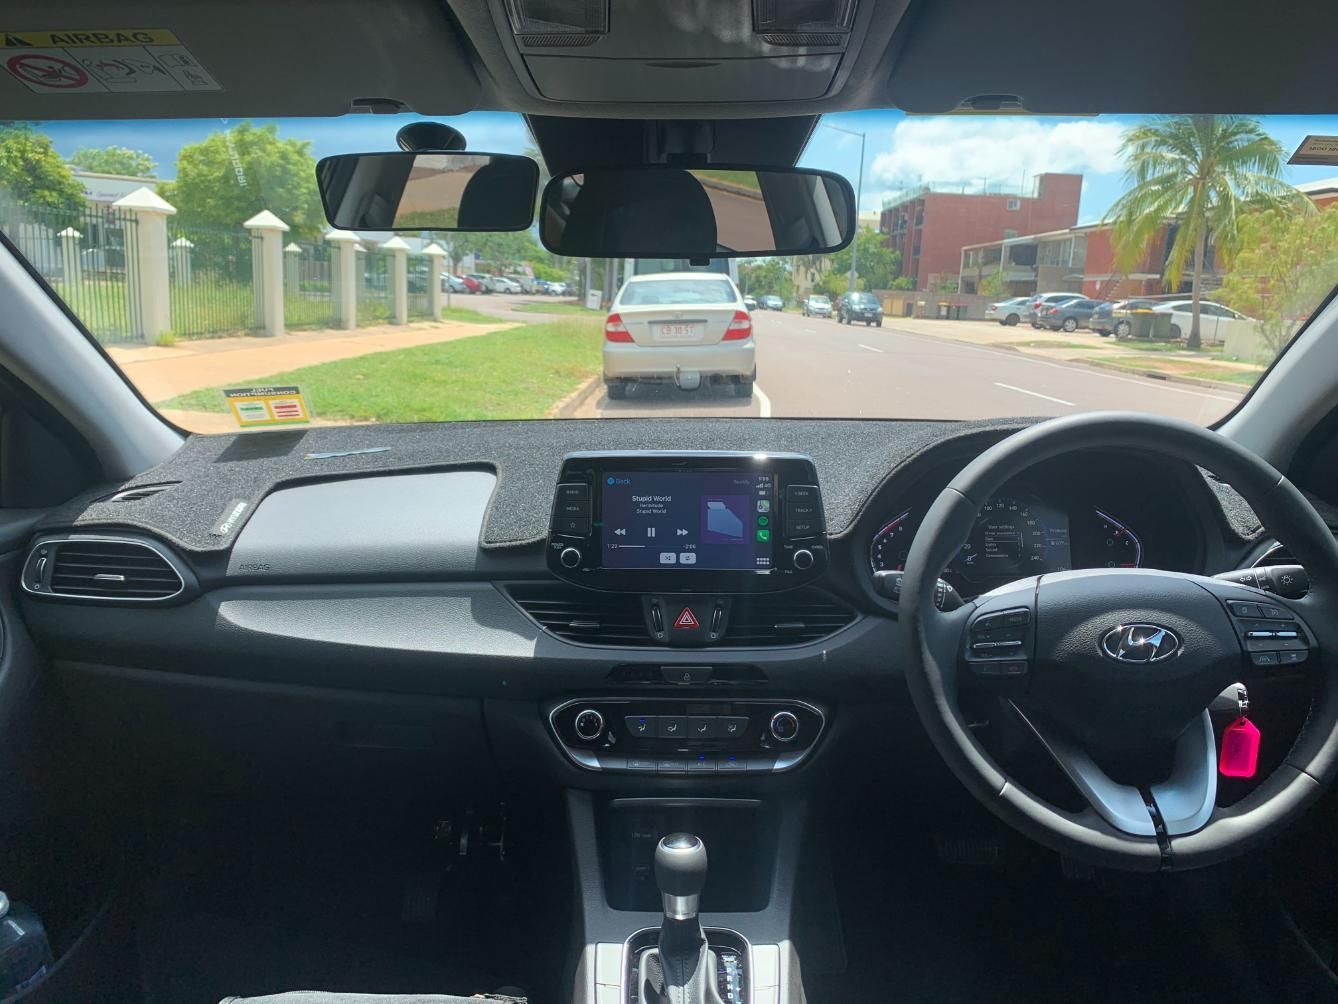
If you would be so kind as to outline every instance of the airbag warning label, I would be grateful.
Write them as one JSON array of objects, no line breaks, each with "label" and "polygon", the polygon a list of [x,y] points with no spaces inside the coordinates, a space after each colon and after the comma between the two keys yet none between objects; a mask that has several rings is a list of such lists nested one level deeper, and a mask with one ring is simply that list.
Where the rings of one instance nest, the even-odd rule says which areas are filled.
[{"label": "airbag warning label", "polygon": [[107,29],[26,32],[0,31],[0,56],[6,71],[36,93],[206,91],[223,89],[172,32],[165,29]]}]

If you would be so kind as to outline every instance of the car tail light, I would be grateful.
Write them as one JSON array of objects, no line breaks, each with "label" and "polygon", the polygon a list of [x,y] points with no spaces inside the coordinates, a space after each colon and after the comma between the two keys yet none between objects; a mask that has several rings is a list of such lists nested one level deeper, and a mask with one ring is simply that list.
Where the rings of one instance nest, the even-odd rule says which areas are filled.
[{"label": "car tail light", "polygon": [[1047,314],[1055,314],[1059,312],[1059,307],[1053,306],[1043,311]]},{"label": "car tail light", "polygon": [[752,324],[749,314],[744,311],[736,311],[733,318],[727,327],[723,340],[744,340],[750,337],[752,333]]},{"label": "car tail light", "polygon": [[631,343],[633,338],[618,313],[612,313],[607,316],[604,328],[606,342]]}]

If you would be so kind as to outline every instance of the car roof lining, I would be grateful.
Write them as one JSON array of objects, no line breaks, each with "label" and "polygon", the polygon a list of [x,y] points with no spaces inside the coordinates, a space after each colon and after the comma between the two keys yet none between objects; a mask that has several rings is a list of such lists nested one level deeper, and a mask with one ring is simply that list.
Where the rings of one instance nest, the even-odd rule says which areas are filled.
[{"label": "car roof lining", "polygon": [[[1063,0],[1000,4],[992,0],[858,0],[855,26],[827,93],[805,100],[736,100],[726,92],[713,102],[556,101],[540,96],[526,70],[500,0],[197,0],[166,6],[142,0],[120,0],[114,7],[88,0],[17,0],[7,6],[0,31],[161,28],[175,32],[223,90],[111,93],[29,89],[0,68],[0,99],[10,120],[327,116],[346,113],[360,100],[384,101],[381,107],[443,117],[473,110],[507,110],[532,116],[635,120],[804,118],[835,111],[897,107],[916,113],[945,113],[980,95],[1016,95],[1024,110],[1035,113],[1232,111],[1245,114],[1329,112],[1329,49],[1338,32],[1338,4],[1311,4],[1292,18],[1259,16],[1256,4],[1129,0],[1117,10]],[[636,5],[613,3],[611,17],[638,18]],[[1242,72],[1242,59],[1268,72]],[[629,60],[629,81],[641,63]],[[1120,72],[1134,62],[1139,72]]]}]

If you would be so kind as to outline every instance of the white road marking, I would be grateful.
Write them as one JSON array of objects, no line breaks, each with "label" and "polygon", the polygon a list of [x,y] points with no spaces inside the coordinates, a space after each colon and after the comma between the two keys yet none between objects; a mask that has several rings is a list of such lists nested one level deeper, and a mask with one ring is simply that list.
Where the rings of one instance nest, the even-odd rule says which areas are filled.
[{"label": "white road marking", "polygon": [[759,385],[754,383],[753,392],[759,403],[759,417],[764,418],[770,418],[772,414],[772,406],[770,398],[763,392]]},{"label": "white road marking", "polygon": [[1070,407],[1075,407],[1074,402],[1069,401],[1009,384],[995,381],[994,386],[1010,390]]},{"label": "white road marking", "polygon": [[876,353],[882,354],[885,350],[867,345],[863,343],[857,343],[858,347]]}]

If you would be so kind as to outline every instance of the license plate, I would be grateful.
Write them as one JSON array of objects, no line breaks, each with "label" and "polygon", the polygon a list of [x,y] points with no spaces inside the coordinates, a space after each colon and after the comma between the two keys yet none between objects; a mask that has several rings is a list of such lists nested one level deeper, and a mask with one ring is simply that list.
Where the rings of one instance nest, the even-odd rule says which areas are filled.
[{"label": "license plate", "polygon": [[660,323],[653,326],[652,334],[655,341],[674,342],[680,342],[697,340],[701,337],[702,325],[693,323]]}]

